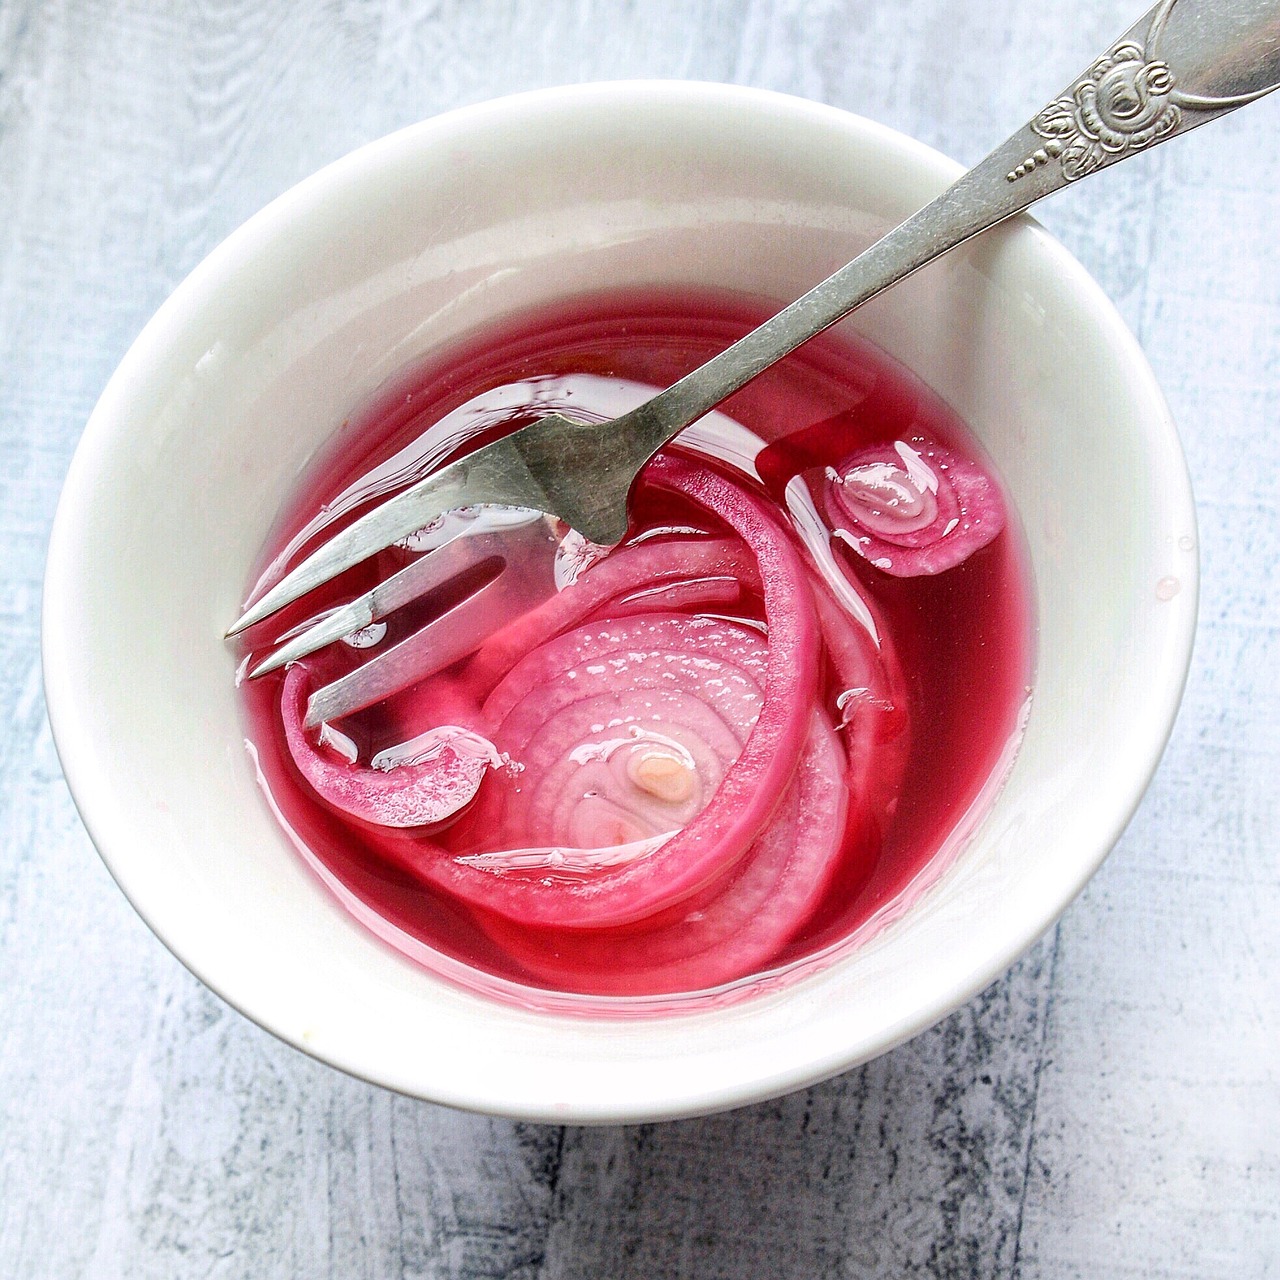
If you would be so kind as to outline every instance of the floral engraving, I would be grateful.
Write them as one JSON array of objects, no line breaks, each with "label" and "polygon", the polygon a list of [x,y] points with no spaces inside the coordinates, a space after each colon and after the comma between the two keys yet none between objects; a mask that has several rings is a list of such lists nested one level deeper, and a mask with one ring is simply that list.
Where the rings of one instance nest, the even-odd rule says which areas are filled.
[{"label": "floral engraving", "polygon": [[1172,99],[1175,80],[1166,63],[1158,60],[1148,61],[1141,45],[1124,40],[1095,62],[1067,96],[1060,97],[1041,110],[1030,124],[1033,131],[1047,141],[1005,176],[1011,183],[1054,158],[1061,162],[1063,177],[1071,182],[1099,168],[1107,159],[1144,148],[1175,130],[1181,120],[1181,109]]}]

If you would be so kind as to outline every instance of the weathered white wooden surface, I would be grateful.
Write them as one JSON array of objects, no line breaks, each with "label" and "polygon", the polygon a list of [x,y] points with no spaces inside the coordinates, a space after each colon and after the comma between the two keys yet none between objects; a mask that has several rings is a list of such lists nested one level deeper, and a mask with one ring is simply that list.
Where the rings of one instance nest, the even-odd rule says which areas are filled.
[{"label": "weathered white wooden surface", "polygon": [[430,113],[511,90],[582,79],[654,76],[732,80],[796,92],[870,115],[973,163],[1136,16],[1128,0],[1053,6],[1022,0],[337,0],[309,5],[292,0],[0,0],[0,804],[0,1275],[18,1277],[898,1277],[1280,1276],[1280,504],[1280,101],[1263,103],[1058,200],[1043,217],[1096,274],[1144,343],[1182,427],[1200,504],[1205,580],[1199,642],[1183,713],[1153,789],[1112,859],[1054,932],[1003,980],[937,1028],[870,1066],[782,1101],[711,1119],[631,1130],[560,1130],[478,1118],[399,1098],[339,1076],[275,1042],[210,996],[153,940],[111,883],[77,821],[52,750],[39,690],[38,605],[45,540],[63,473],[93,399],[148,314],[216,241],[281,189],[359,143]]}]

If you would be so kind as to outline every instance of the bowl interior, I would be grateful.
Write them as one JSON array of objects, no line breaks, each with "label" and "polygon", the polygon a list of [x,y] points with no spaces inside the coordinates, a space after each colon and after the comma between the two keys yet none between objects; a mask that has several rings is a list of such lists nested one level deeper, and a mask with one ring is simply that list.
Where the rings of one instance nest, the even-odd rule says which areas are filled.
[{"label": "bowl interior", "polygon": [[51,545],[46,598],[46,684],[55,736],[78,807],[114,876],[155,931],[198,976],[260,1024],[328,1062],[391,1087],[444,1102],[539,1119],[637,1120],[715,1109],[782,1092],[868,1058],[923,1028],[997,975],[1059,914],[1105,855],[1139,799],[1169,732],[1187,665],[1195,606],[1194,515],[1177,437],[1142,356],[1106,301],[1074,261],[1028,220],[1000,229],[894,289],[846,321],[915,370],[965,417],[998,465],[1021,515],[1032,555],[1040,626],[1037,683],[1024,743],[1006,789],[946,877],[850,956],[787,990],[695,1014],[636,1021],[575,1019],[495,1004],[427,975],[358,927],[295,854],[259,791],[236,708],[232,651],[221,641],[278,508],[312,455],[387,378],[456,335],[523,308],[608,286],[728,287],[789,300],[941,190],[959,170],[927,149],[851,115],[754,90],[675,84],[592,86],[527,95],[453,113],[370,145],[295,188],[235,233],[178,290],[147,327],[102,396],[72,466]]}]

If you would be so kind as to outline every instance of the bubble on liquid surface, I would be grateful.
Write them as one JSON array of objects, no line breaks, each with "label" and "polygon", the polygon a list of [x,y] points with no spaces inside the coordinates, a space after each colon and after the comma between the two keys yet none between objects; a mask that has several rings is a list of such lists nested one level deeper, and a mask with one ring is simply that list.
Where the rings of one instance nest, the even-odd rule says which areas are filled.
[{"label": "bubble on liquid surface", "polygon": [[387,624],[383,622],[373,622],[343,637],[344,643],[353,648],[362,650],[373,647],[380,643],[387,633]]},{"label": "bubble on liquid surface", "polygon": [[572,585],[587,568],[608,554],[609,548],[592,542],[572,528],[557,547],[554,560],[554,580],[558,592]]}]

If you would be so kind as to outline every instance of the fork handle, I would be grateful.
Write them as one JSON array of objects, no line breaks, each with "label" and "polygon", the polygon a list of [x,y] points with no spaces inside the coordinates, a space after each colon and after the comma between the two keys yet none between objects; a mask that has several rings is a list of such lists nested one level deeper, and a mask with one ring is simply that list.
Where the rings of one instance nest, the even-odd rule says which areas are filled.
[{"label": "fork handle", "polygon": [[1060,95],[973,169],[853,260],[752,332],[639,408],[612,423],[611,439],[632,456],[618,462],[637,470],[663,444],[773,364],[887,288],[949,250],[1064,186],[1229,112],[1271,91],[1280,79],[1280,0],[1161,0]]}]

